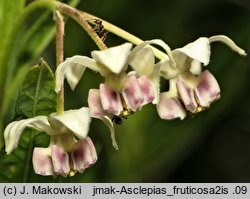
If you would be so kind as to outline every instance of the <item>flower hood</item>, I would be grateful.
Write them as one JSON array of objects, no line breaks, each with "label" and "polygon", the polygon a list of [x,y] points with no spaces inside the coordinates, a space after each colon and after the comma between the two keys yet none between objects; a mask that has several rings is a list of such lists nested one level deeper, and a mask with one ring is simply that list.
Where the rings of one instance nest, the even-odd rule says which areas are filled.
[{"label": "flower hood", "polygon": [[4,134],[6,149],[7,154],[11,153],[15,148],[17,148],[20,137],[23,132],[25,128],[30,128],[34,129],[38,131],[45,132],[51,136],[67,134],[72,134],[79,139],[82,139],[86,137],[88,132],[91,119],[90,115],[89,108],[84,107],[80,109],[66,111],[61,115],[57,115],[53,114],[49,117],[43,116],[38,116],[31,118],[21,120],[10,123],[5,129]]}]

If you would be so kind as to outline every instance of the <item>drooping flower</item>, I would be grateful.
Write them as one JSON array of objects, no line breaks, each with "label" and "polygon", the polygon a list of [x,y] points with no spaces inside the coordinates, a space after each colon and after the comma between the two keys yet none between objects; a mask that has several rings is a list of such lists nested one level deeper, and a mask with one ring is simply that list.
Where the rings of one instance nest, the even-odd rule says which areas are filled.
[{"label": "drooping flower", "polygon": [[48,148],[35,147],[33,153],[33,166],[36,173],[42,175],[61,175],[63,176],[72,175],[76,172],[82,172],[87,168],[94,164],[97,160],[97,156],[95,148],[90,138],[87,136],[91,119],[89,109],[83,107],[82,109],[65,111],[63,115],[57,115],[53,114],[49,117],[43,116],[38,116],[13,122],[8,125],[4,131],[4,135],[6,147],[5,149],[8,154],[18,147],[18,143],[21,135],[26,128],[34,129],[38,131],[45,132],[51,137],[50,144]]},{"label": "drooping flower", "polygon": [[[135,70],[139,75],[143,75],[147,76],[154,86],[155,99],[152,103],[157,104],[157,108],[159,114],[162,119],[174,119],[178,117],[182,119],[186,117],[186,112],[182,105],[182,104],[178,95],[178,91],[176,87],[176,80],[170,80],[170,88],[168,92],[160,93],[160,70],[162,65],[166,61],[172,66],[170,67],[174,69],[176,66],[175,59],[174,61],[171,53],[170,49],[163,41],[156,39],[154,40],[146,41],[136,47],[131,53],[129,63]],[[155,59],[153,51],[147,44],[155,44],[160,46],[164,48],[168,54],[161,62],[155,63]]]},{"label": "drooping flower", "polygon": [[[153,101],[154,99],[154,93],[152,85],[148,78],[144,75],[138,77],[133,74],[126,74],[125,71],[127,69],[128,63],[129,53],[126,53],[126,57],[121,56],[122,59],[126,59],[125,63],[119,73],[111,73],[105,76],[105,83],[101,84],[98,91],[95,89],[91,89],[89,92],[89,106],[91,110],[93,116],[97,117],[108,116],[112,118],[115,116],[126,118],[130,114],[139,110],[145,105]],[[111,66],[116,60],[113,56],[113,52],[117,50],[120,52],[120,48],[128,44],[123,44],[123,45],[115,47],[102,51],[93,51],[92,55],[95,59],[100,61],[107,64]],[[99,103],[99,105],[97,106],[92,102]],[[106,62],[109,60],[110,64]],[[99,107],[99,109],[95,108]]]},{"label": "drooping flower", "polygon": [[[182,48],[177,48],[171,52],[175,63],[175,67],[172,63],[174,62],[169,59],[164,59],[157,64],[160,68],[160,75],[164,78],[170,81],[170,88],[168,92],[164,92],[160,94],[160,100],[157,104],[157,110],[161,119],[174,119],[179,117],[181,119],[185,118],[186,112],[196,113],[210,106],[211,103],[220,98],[220,88],[214,76],[207,70],[202,73],[202,64],[208,65],[210,58],[210,44],[216,41],[220,41],[228,45],[233,50],[237,52],[241,55],[246,55],[245,51],[237,46],[230,38],[222,35],[219,35],[208,38],[202,37],[193,42],[188,44]],[[140,48],[139,44],[138,48]]]},{"label": "drooping flower", "polygon": [[132,46],[129,42],[125,44],[99,51],[92,51],[91,55],[93,59],[83,56],[76,56],[66,59],[66,61],[59,65],[56,72],[56,92],[59,91],[65,77],[73,90],[83,74],[84,71],[87,67],[99,73],[105,77],[105,83],[100,84],[99,89],[90,89],[88,99],[88,101],[92,116],[100,119],[106,123],[110,129],[113,144],[116,149],[117,146],[114,135],[114,131],[113,120],[117,123],[121,123],[123,118],[125,118],[136,111],[140,110],[144,105],[153,101],[155,97],[154,86],[147,76],[143,74],[136,76],[133,74],[127,74],[126,71],[129,63],[130,53]]},{"label": "drooping flower", "polygon": [[159,103],[157,106],[157,110],[160,118],[164,119],[169,120],[177,118],[184,119],[188,112],[192,114],[199,112],[209,107],[211,103],[212,103],[220,98],[220,88],[214,76],[207,70],[205,70],[198,76],[193,75],[189,70],[183,73],[178,75],[177,78],[171,79],[169,80],[170,84],[170,88],[168,92],[161,93],[161,97]]},{"label": "drooping flower", "polygon": [[[220,98],[220,88],[218,83],[216,79],[208,70],[202,71],[202,64],[208,65],[210,58],[210,44],[216,41],[220,41],[228,45],[231,49],[235,51],[241,55],[246,55],[245,51],[237,46],[231,39],[227,37],[222,35],[214,36],[208,38],[202,37],[191,43],[181,48],[176,49],[172,51],[173,58],[175,59],[176,65],[176,71],[175,69],[176,76],[167,72],[167,68],[171,66],[165,62],[161,67],[161,75],[166,78],[176,79],[176,86],[178,91],[179,97],[183,103],[186,110],[191,113],[196,113],[201,111],[209,107],[211,103],[212,103]],[[158,111],[159,113],[159,106]]]}]

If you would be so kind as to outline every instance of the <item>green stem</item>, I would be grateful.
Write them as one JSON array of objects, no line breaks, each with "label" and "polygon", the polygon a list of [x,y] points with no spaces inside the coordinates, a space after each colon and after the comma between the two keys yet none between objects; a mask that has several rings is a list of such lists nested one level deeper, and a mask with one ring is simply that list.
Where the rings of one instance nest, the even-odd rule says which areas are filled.
[{"label": "green stem", "polygon": [[26,166],[24,171],[23,182],[24,183],[26,183],[28,179],[30,170],[30,165],[32,164],[30,164],[32,157],[33,144],[34,138],[34,132],[32,129],[29,141],[28,153],[27,154],[26,164],[25,164]]},{"label": "green stem", "polygon": [[[56,28],[56,62],[57,66],[62,63],[64,59],[63,56],[63,47],[64,39],[63,41],[64,33],[64,26],[63,16],[57,11],[55,12]],[[64,110],[64,85],[62,85],[60,91],[57,95],[57,114],[63,114]]]},{"label": "green stem", "polygon": [[[91,23],[93,23],[93,20],[91,19],[98,19],[102,21],[102,25],[103,25],[105,29],[114,34],[136,45],[138,45],[144,42],[144,41],[132,34],[110,23],[100,18],[86,12],[83,12],[81,11],[82,16]],[[166,58],[166,54],[154,47],[152,47],[154,54],[157,58],[161,60],[165,58]]]}]

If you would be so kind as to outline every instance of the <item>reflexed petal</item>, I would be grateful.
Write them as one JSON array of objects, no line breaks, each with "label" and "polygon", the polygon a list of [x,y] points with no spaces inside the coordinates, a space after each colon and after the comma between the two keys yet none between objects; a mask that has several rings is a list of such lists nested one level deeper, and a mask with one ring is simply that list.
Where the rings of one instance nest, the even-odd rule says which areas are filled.
[{"label": "reflexed petal", "polygon": [[152,49],[148,47],[144,47],[137,52],[132,54],[131,52],[131,56],[129,58],[129,63],[139,75],[144,75],[148,77],[152,74],[155,60],[154,55]]},{"label": "reflexed petal", "polygon": [[111,138],[113,147],[117,150],[118,150],[118,146],[115,136],[115,131],[113,123],[111,119],[107,116],[102,116],[104,117],[98,118],[100,119],[108,126],[111,134]]},{"label": "reflexed petal", "polygon": [[206,71],[203,72],[198,78],[199,81],[196,88],[195,89],[195,93],[199,102],[200,106],[205,107],[209,107],[212,102],[220,98],[220,88],[215,78],[210,72],[206,70]]},{"label": "reflexed petal", "polygon": [[197,110],[198,105],[196,101],[193,88],[188,81],[183,80],[178,78],[177,82],[177,86],[181,99],[183,102],[187,110],[193,113]]},{"label": "reflexed petal", "polygon": [[49,122],[51,126],[54,130],[54,134],[62,134],[71,132],[80,139],[86,137],[89,129],[89,125],[91,120],[89,108],[84,107],[79,109],[66,111],[61,115],[54,115],[49,118]]},{"label": "reflexed petal", "polygon": [[118,147],[117,142],[115,136],[115,132],[114,125],[112,121],[108,115],[104,115],[100,116],[95,115],[94,117],[95,117],[103,121],[108,127],[110,131],[111,138],[113,147],[117,150],[118,150]]},{"label": "reflexed petal", "polygon": [[49,175],[53,175],[53,168],[52,161],[50,157],[50,154],[51,152],[49,148],[43,148],[36,147],[33,151],[33,157],[32,159],[33,163],[33,167],[36,174],[47,176]]},{"label": "reflexed petal", "polygon": [[180,61],[180,59],[183,65],[184,63],[186,58],[185,57],[187,56],[200,62],[206,65],[209,63],[210,57],[210,44],[208,38],[202,37],[193,42],[188,44],[185,46],[184,47],[173,50],[173,55],[176,62],[178,61],[177,65],[181,65]]},{"label": "reflexed petal", "polygon": [[32,128],[36,130],[46,132],[49,134],[51,133],[51,129],[49,125],[48,120],[46,116],[38,116],[32,118],[20,120],[21,121],[16,121],[9,124],[5,129],[4,133],[5,145],[5,149],[7,153],[8,154],[12,152],[18,145],[19,140],[22,133],[26,127]]},{"label": "reflexed petal", "polygon": [[51,155],[54,171],[55,173],[60,175],[65,176],[70,172],[69,160],[69,156],[67,152],[66,152],[60,147],[56,145],[52,145],[51,148]]},{"label": "reflexed petal", "polygon": [[85,56],[81,56],[77,55],[70,58],[67,58],[65,62],[61,63],[57,68],[55,74],[56,78],[56,82],[55,91],[58,93],[61,89],[61,87],[63,84],[64,79],[66,78],[72,90],[74,90],[76,86],[80,80],[86,68],[87,67],[94,71],[96,71],[102,73],[101,69],[98,67],[95,61],[95,60],[89,58]]},{"label": "reflexed petal", "polygon": [[119,115],[123,108],[119,93],[111,89],[108,85],[104,84],[100,84],[100,93],[101,105],[102,103],[103,110],[114,115]]},{"label": "reflexed petal", "polygon": [[92,50],[91,55],[94,59],[95,60],[105,66],[113,72],[113,73],[118,74],[124,70],[126,66],[128,57],[131,49],[132,48],[132,44],[130,43],[126,43],[121,45],[109,48],[105,50],[99,51],[93,51]]},{"label": "reflexed petal", "polygon": [[186,112],[183,107],[181,103],[178,98],[171,95],[167,92],[165,92],[160,94],[160,100],[158,104],[157,105],[157,110],[159,115],[161,119],[170,120],[174,119],[179,118],[182,120],[186,117]]},{"label": "reflexed petal", "polygon": [[55,91],[58,93],[61,89],[62,85],[63,87],[64,79],[66,78],[68,83],[69,83],[71,89],[74,90],[76,86],[80,80],[86,68],[87,67],[68,61],[66,61],[59,65],[56,71],[56,82]]},{"label": "reflexed petal", "polygon": [[88,99],[88,103],[91,114],[92,117],[96,117],[98,118],[104,115],[104,111],[102,107],[100,96],[100,92],[99,89],[91,89],[89,90]]},{"label": "reflexed petal", "polygon": [[217,36],[213,36],[209,38],[209,40],[211,43],[214,42],[219,41],[225,43],[227,45],[233,50],[241,55],[245,56],[247,55],[245,51],[235,44],[229,37],[222,35],[215,35]]},{"label": "reflexed petal", "polygon": [[153,101],[154,99],[154,92],[153,87],[151,83],[147,77],[145,76],[141,76],[138,80],[141,90],[144,96],[144,100],[143,105],[147,104]]},{"label": "reflexed petal", "polygon": [[97,160],[97,156],[95,148],[92,141],[89,137],[86,137],[86,138],[79,141],[74,144],[72,153],[72,157],[74,169],[80,172],[82,172],[87,168],[94,164]]},{"label": "reflexed petal", "polygon": [[124,87],[124,91],[123,89],[122,94],[124,98],[125,104],[126,102],[127,108],[128,108],[134,111],[139,110],[141,107],[144,100],[144,98],[143,93],[139,84],[136,77],[134,76],[129,76],[125,82]]}]

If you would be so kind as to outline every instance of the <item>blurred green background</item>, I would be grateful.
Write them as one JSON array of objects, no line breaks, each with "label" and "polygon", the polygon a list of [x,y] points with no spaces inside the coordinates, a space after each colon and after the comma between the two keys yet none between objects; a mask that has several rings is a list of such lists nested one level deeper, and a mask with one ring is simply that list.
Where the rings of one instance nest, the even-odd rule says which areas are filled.
[{"label": "blurred green background", "polygon": [[[42,177],[34,174],[31,167],[27,182],[177,182],[250,182],[250,88],[249,83],[250,75],[249,56],[241,57],[226,46],[219,43],[213,43],[210,63],[207,67],[217,79],[221,87],[221,99],[213,104],[211,108],[195,116],[184,120],[166,121],[160,119],[153,105],[146,106],[139,112],[131,116],[120,126],[116,126],[116,134],[119,146],[119,151],[115,151],[112,147],[108,128],[100,121],[93,119],[89,134],[96,146],[99,158],[96,164],[83,173],[70,178],[56,177]],[[102,18],[122,28],[144,40],[159,38],[165,41],[173,49],[184,46],[202,36],[208,37],[213,35],[222,34],[229,36],[248,53],[250,52],[250,2],[246,0],[157,0],[153,1],[133,0],[82,0],[77,7],[82,10]],[[66,25],[65,40],[65,57],[69,57],[77,54],[89,56],[91,51],[98,49],[78,24],[69,18]],[[66,109],[78,108],[82,106],[87,106],[87,96],[89,88],[98,88],[103,79],[99,75],[88,70],[73,93],[66,84]],[[8,176],[0,175],[1,182],[9,181],[13,182],[22,181],[22,177],[18,176],[26,164],[18,162],[21,166],[11,170],[16,161],[7,161],[3,153],[0,163],[1,169],[6,169]],[[42,56],[55,70],[55,41],[53,40],[43,47],[44,50],[34,55],[32,61]],[[18,63],[22,63],[31,58],[32,49],[27,47],[19,52]],[[105,43],[109,46],[118,45],[125,41],[109,33]],[[4,117],[4,126],[10,121],[13,114],[13,99]],[[27,22],[26,29],[45,11],[41,11],[33,15],[34,17]],[[52,14],[48,14],[49,19],[44,26],[53,25]],[[167,90],[167,82],[162,81],[162,91]],[[47,145],[38,140],[35,145]],[[17,38],[21,41],[24,34]],[[26,41],[26,46],[33,41]],[[49,139],[44,136],[39,139]]]}]

